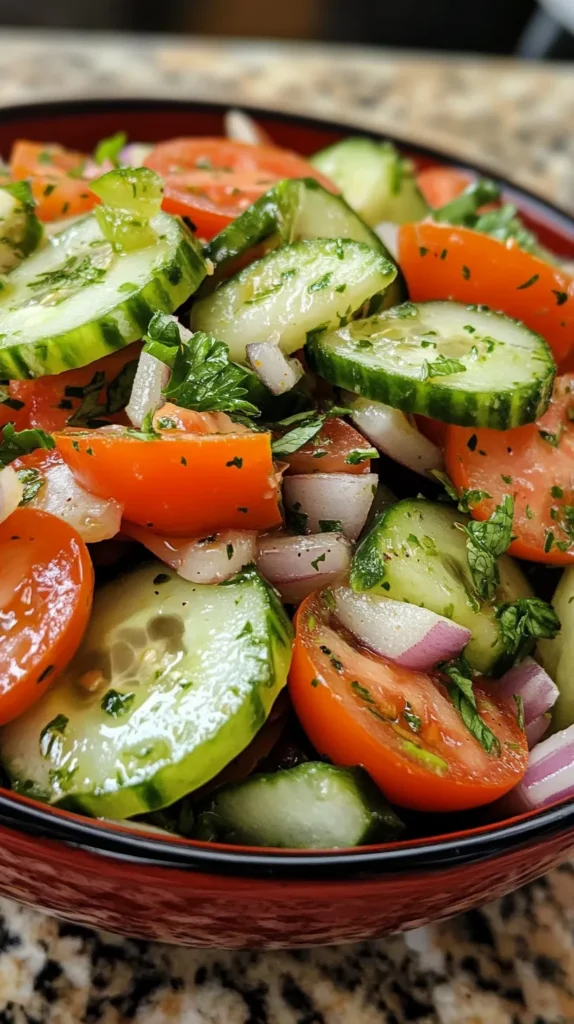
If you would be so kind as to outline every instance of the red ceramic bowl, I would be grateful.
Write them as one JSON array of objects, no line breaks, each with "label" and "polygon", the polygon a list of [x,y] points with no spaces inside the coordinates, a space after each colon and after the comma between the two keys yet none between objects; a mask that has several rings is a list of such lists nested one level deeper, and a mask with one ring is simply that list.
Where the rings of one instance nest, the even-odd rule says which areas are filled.
[{"label": "red ceramic bowl", "polygon": [[[426,838],[382,846],[322,853],[274,851],[205,844],[134,831],[47,807],[0,789],[0,894],[73,921],[138,937],[191,945],[235,948],[297,946],[352,941],[409,928],[468,909],[495,898],[547,871],[574,851],[574,801],[504,822],[481,824],[470,816],[428,820]],[[67,103],[15,108],[0,112],[0,152],[7,153],[15,137],[59,142],[90,151],[97,140],[123,128],[132,139],[158,140],[182,134],[221,134],[223,108],[182,102],[117,101]],[[574,258],[574,221],[551,205],[503,182],[505,196],[519,206],[527,222],[537,231],[545,245],[568,258]],[[307,155],[349,133],[348,128],[307,119],[252,112],[277,143]],[[397,145],[421,166],[456,162],[433,151],[395,139]]]}]

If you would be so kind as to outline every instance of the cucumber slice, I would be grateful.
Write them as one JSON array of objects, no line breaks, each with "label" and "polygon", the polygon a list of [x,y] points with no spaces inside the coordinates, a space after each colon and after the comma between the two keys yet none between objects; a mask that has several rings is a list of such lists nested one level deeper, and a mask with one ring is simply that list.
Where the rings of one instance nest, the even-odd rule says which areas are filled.
[{"label": "cucumber slice", "polygon": [[314,155],[310,162],[337,185],[352,208],[357,211],[369,225],[374,226],[383,221],[398,223],[422,220],[430,211],[418,188],[411,163],[400,155],[390,142],[380,142],[361,137],[346,139]]},{"label": "cucumber slice", "polygon": [[369,591],[424,607],[447,617],[471,630],[472,637],[465,651],[471,666],[484,673],[490,672],[504,653],[499,624],[495,617],[495,603],[532,596],[532,590],[517,564],[506,555],[498,559],[501,581],[493,602],[479,602],[475,595],[466,552],[466,535],[460,526],[470,520],[452,508],[422,499],[405,499],[385,510],[378,516],[371,530],[358,547],[352,563],[351,584],[355,591]]},{"label": "cucumber slice", "polygon": [[[217,272],[245,253],[264,242],[271,248],[298,241],[319,238],[343,238],[364,243],[396,265],[395,261],[381,240],[365,223],[340,195],[335,195],[325,189],[314,179],[287,179],[277,184],[225,228],[206,246],[205,255],[213,262]],[[385,293],[384,308],[398,304],[408,297],[405,280],[397,266],[397,276]],[[209,287],[212,277],[204,283]]]},{"label": "cucumber slice", "polygon": [[0,273],[8,273],[35,249],[38,247],[44,236],[44,228],[35,213],[35,205],[28,182],[13,182],[0,187]]},{"label": "cucumber slice", "polygon": [[422,414],[448,423],[504,430],[534,421],[545,411],[550,400],[556,368],[547,342],[519,322],[483,307],[471,307],[452,302],[433,301],[415,304],[408,303],[364,320],[357,320],[332,332],[314,335],[307,344],[308,364],[324,379],[346,389],[405,411]]},{"label": "cucumber slice", "polygon": [[247,569],[226,583],[216,586],[191,584],[167,570],[164,564],[155,561],[106,586],[97,593],[90,625],[77,655],[46,696],[28,712],[0,731],[0,756],[16,790],[46,801],[99,816],[121,818],[166,806],[208,781],[249,744],[266,718],[279,691],[285,684],[291,653],[292,626],[275,595],[254,569]]},{"label": "cucumber slice", "polygon": [[155,243],[137,250],[115,252],[102,234],[94,214],[83,218],[55,236],[48,245],[28,258],[11,272],[6,288],[0,294],[0,378],[18,379],[57,373],[89,363],[142,337],[155,310],[172,313],[194,292],[206,274],[206,266],[199,245],[179,219],[160,213],[150,221],[157,237]]},{"label": "cucumber slice", "polygon": [[229,346],[230,358],[235,362],[246,363],[246,344],[267,341],[273,334],[286,356],[302,347],[308,334],[320,328],[336,328],[375,295],[384,292],[396,277],[396,267],[379,253],[363,243],[347,240],[316,239],[294,243],[272,251],[219,286],[214,293],[196,302],[191,313],[192,329],[210,333]]},{"label": "cucumber slice", "polygon": [[553,640],[543,639],[539,641],[537,651],[538,659],[560,690],[560,694],[552,710],[552,720],[553,732],[566,728],[574,723],[574,568],[567,568],[561,578],[553,598],[552,603],[561,624],[561,630]]},{"label": "cucumber slice", "polygon": [[196,823],[194,834],[197,838],[257,846],[317,849],[339,848],[395,839],[403,830],[402,822],[386,803],[382,795],[362,769],[342,768],[319,762],[307,762],[291,769],[281,770],[274,774],[255,775],[240,783],[227,785],[218,790],[203,808]]}]

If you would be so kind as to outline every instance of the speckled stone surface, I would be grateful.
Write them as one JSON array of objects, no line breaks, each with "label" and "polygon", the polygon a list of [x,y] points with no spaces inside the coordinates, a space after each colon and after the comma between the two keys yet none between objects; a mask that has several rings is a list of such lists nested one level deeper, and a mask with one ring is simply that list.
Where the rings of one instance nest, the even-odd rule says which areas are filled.
[{"label": "speckled stone surface", "polygon": [[[568,864],[532,885],[484,909],[406,935],[367,944],[308,951],[240,954],[186,950],[123,939],[70,926],[0,899],[0,1024],[176,1024],[484,1024],[567,1024],[574,1021],[574,870]],[[170,95],[220,100],[309,113],[409,136],[484,163],[574,211],[574,67],[567,65],[542,68],[503,61],[416,57],[366,49],[213,42],[16,33],[0,29],[0,105],[77,96]]]}]

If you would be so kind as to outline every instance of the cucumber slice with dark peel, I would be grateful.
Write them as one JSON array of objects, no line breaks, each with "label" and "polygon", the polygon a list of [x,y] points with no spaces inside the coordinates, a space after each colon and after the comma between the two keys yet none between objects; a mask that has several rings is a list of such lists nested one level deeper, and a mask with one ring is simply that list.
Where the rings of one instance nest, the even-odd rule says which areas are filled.
[{"label": "cucumber slice with dark peel", "polygon": [[286,679],[291,657],[292,627],[276,596],[254,569],[247,569],[222,585],[193,585],[155,561],[108,585],[97,592],[90,625],[77,655],[40,702],[0,731],[0,756],[16,790],[35,798],[99,816],[123,818],[169,805],[211,779],[249,744],[267,717]]},{"label": "cucumber slice with dark peel", "polygon": [[269,253],[220,285],[213,294],[201,299],[194,304],[191,315],[192,329],[210,333],[229,346],[231,360],[245,364],[247,343],[267,341],[273,335],[286,355],[302,347],[309,333],[322,329],[332,329],[343,323],[374,296],[384,292],[396,277],[396,267],[378,252],[363,243],[347,240],[314,239],[286,245]]},{"label": "cucumber slice with dark peel", "polygon": [[5,287],[0,293],[0,378],[18,379],[58,373],[68,369],[85,365],[142,337],[155,310],[172,313],[196,290],[206,274],[206,267],[200,246],[180,220],[162,212],[149,221],[155,236],[155,243],[130,251],[115,251],[105,239],[93,214],[83,218],[55,236],[47,246],[30,256],[11,272]]},{"label": "cucumber slice with dark peel", "polygon": [[255,775],[242,782],[225,786],[218,790],[201,809],[194,830],[194,836],[200,839],[257,846],[308,849],[332,849],[393,840],[401,834],[404,826],[374,784],[362,769],[338,767],[320,762],[307,762],[291,769],[281,770],[276,773]]},{"label": "cucumber slice with dark peel", "polygon": [[310,162],[337,185],[352,208],[357,211],[369,225],[374,226],[383,221],[398,223],[421,220],[428,214],[428,207],[417,186],[412,164],[401,156],[390,142],[380,142],[364,137],[355,137],[346,139],[315,154]]},{"label": "cucumber slice with dark peel", "polygon": [[550,400],[556,368],[547,342],[517,321],[482,307],[469,307],[456,302],[409,303],[309,339],[306,351],[311,368],[329,382],[366,397],[408,412],[419,413],[448,423],[504,430],[535,421],[546,409]]},{"label": "cucumber slice with dark peel", "polygon": [[350,579],[353,590],[361,592],[370,591],[392,599],[406,601],[447,617],[471,630],[472,637],[465,651],[470,665],[484,673],[491,671],[505,652],[499,622],[495,616],[496,603],[532,596],[532,590],[517,564],[505,554],[499,558],[500,582],[493,601],[479,601],[475,593],[467,555],[465,525],[470,519],[452,508],[423,499],[405,499],[382,511],[358,548],[353,559]]},{"label": "cucumber slice with dark peel", "polygon": [[35,204],[29,184],[23,180],[0,186],[0,273],[4,274],[10,271],[39,246],[44,236],[44,227],[35,214]]}]

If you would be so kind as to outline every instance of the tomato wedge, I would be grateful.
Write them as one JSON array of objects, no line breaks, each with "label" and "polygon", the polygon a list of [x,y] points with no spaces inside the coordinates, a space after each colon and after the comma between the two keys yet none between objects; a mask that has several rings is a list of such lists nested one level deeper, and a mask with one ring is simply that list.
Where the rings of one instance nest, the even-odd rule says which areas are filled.
[{"label": "tomato wedge", "polygon": [[526,769],[528,755],[526,739],[516,720],[516,708],[499,698],[486,682],[475,686],[478,710],[500,742],[500,754],[487,754],[463,724],[438,677],[409,670],[352,646],[335,629],[320,594],[313,594],[304,601],[296,614],[296,636],[289,682],[290,694],[301,724],[318,752],[328,756],[335,764],[350,765],[362,764],[391,802],[420,811],[456,811],[486,804],[505,794],[520,781]]},{"label": "tomato wedge", "polygon": [[167,431],[157,438],[143,439],[120,427],[106,427],[93,431],[66,431],[55,434],[57,447],[79,483],[89,491],[101,497],[114,498],[124,507],[124,518],[167,535],[183,536],[209,534],[225,528],[252,530],[272,528],[282,522],[279,506],[279,476],[273,466],[270,437],[267,432],[221,433],[187,433],[175,430]]},{"label": "tomato wedge", "polygon": [[507,494],[513,495],[515,506],[513,532],[517,537],[508,550],[517,557],[550,564],[565,565],[574,561],[574,424],[570,418],[574,413],[574,373],[557,378],[550,407],[537,423],[502,432],[488,429],[475,430],[452,426],[448,428],[445,456],[448,473],[459,492],[466,489],[486,491],[491,496],[471,506],[473,518],[486,519]]},{"label": "tomato wedge", "polygon": [[398,236],[399,262],[405,275],[411,299],[416,302],[434,299],[452,300],[470,304],[485,304],[522,321],[532,330],[542,335],[549,344],[559,365],[574,346],[574,279],[558,268],[522,250],[513,241],[505,242],[467,228],[425,221],[420,223],[401,225]]},{"label": "tomato wedge", "polygon": [[0,527],[0,708],[0,724],[4,724],[19,715],[39,699],[72,657],[80,643],[90,615],[93,590],[93,568],[86,546],[77,533],[65,522],[44,512],[27,508],[18,508]]},{"label": "tomato wedge", "polygon": [[10,158],[10,169],[12,177],[17,180],[30,179],[32,192],[37,205],[36,212],[40,220],[49,221],[78,215],[87,212],[100,200],[91,192],[89,182],[83,178],[82,172],[88,158],[84,153],[68,150],[56,144],[49,145],[25,140],[17,140],[14,144]]},{"label": "tomato wedge", "polygon": [[271,145],[254,145],[218,138],[180,138],[161,143],[154,148],[145,161],[147,166],[160,173],[166,182],[163,207],[167,212],[190,217],[196,226],[199,236],[209,240],[275,183],[284,178],[312,177],[331,190],[336,192],[335,186],[299,155]]},{"label": "tomato wedge", "polygon": [[288,464],[286,474],[333,473],[337,472],[359,474],[370,472],[370,459],[363,457],[363,452],[371,450],[372,446],[362,435],[345,421],[336,417],[329,417],[318,434],[298,450],[284,459]]},{"label": "tomato wedge", "polygon": [[428,167],[416,175],[417,184],[424,198],[430,207],[435,209],[443,206],[455,199],[470,185],[473,179],[470,175],[455,168],[444,166]]}]

